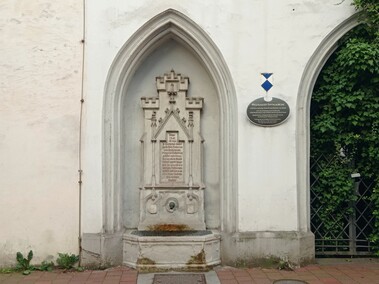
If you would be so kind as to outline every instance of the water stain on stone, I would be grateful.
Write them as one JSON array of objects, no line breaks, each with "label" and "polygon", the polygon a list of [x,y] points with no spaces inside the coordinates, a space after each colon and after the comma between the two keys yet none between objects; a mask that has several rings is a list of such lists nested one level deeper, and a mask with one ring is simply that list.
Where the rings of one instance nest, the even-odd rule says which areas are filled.
[{"label": "water stain on stone", "polygon": [[192,265],[197,264],[195,265],[201,264],[205,264],[206,262],[205,256],[205,252],[203,248],[199,253],[191,257],[187,263],[187,265]]},{"label": "water stain on stone", "polygon": [[156,225],[152,225],[147,228],[151,231],[166,231],[173,232],[184,231],[188,231],[192,229],[188,226],[183,224],[158,224]]}]

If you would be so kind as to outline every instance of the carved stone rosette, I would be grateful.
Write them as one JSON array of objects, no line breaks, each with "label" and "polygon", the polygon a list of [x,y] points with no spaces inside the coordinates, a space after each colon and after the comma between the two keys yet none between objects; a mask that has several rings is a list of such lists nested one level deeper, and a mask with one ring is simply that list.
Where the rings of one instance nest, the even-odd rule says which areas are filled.
[{"label": "carved stone rosette", "polygon": [[142,107],[144,111],[144,133],[141,139],[142,161],[140,196],[140,215],[139,230],[182,230],[205,230],[204,213],[204,186],[202,176],[202,149],[204,140],[200,133],[200,116],[203,105],[203,98],[195,97],[186,97],[189,85],[189,78],[176,74],[173,69],[171,72],[155,79],[158,93],[158,97],[145,97],[141,98]]}]

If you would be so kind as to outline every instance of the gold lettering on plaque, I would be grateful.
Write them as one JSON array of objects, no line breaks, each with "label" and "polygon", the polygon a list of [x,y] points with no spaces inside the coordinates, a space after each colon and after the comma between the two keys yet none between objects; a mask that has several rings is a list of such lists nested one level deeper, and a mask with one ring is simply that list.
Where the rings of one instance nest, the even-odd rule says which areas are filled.
[{"label": "gold lettering on plaque", "polygon": [[183,176],[184,178],[183,169],[183,157],[184,143],[179,141],[178,140],[178,132],[167,132],[167,142],[161,142],[161,183],[178,183],[184,181]]}]

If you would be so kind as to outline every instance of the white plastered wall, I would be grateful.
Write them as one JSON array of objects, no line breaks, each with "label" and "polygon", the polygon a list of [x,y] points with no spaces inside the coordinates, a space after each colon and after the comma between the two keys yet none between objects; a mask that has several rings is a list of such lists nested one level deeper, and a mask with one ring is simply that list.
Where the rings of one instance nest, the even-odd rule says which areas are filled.
[{"label": "white plastered wall", "polygon": [[78,225],[79,219],[78,206],[79,202],[78,185],[78,153],[79,117],[82,76],[81,68],[82,64],[83,8],[81,1],[73,0],[60,1],[40,0],[27,1],[21,0],[1,0],[0,6],[0,177],[0,266],[14,265],[17,250],[25,254],[31,249],[34,253],[33,263],[37,263],[52,255],[56,258],[57,252],[78,253]]},{"label": "white plastered wall", "polygon": [[[238,230],[243,232],[254,231],[297,231],[300,212],[297,207],[296,147],[296,96],[304,69],[314,51],[327,34],[355,11],[348,1],[315,0],[311,1],[290,0],[276,1],[272,0],[236,1],[231,0],[183,1],[166,0],[156,1],[143,0],[139,1],[96,0],[86,2],[86,65],[83,143],[83,233],[100,233],[103,225],[102,124],[104,86],[109,69],[117,53],[132,34],[154,16],[169,8],[175,9],[189,17],[207,32],[220,50],[233,77],[238,105],[238,167]],[[34,249],[36,262],[55,252],[77,252],[78,222],[78,147],[80,95],[81,83],[83,6],[82,1],[72,0],[62,1],[36,0],[32,1],[4,0],[0,2],[0,74],[1,78],[0,131],[0,229],[0,265],[14,263],[14,252]],[[285,124],[272,128],[261,128],[250,124],[246,118],[246,107],[253,100],[263,95],[260,72],[274,72],[274,85],[271,94],[287,101],[291,109],[291,116]]]},{"label": "white plastered wall", "polygon": [[[104,90],[108,71],[117,53],[132,34],[154,16],[170,8],[175,9],[189,17],[207,32],[220,50],[225,59],[233,78],[236,90],[238,105],[238,145],[238,190],[238,230],[242,232],[253,231],[295,231],[299,230],[298,215],[307,213],[298,211],[297,203],[296,150],[296,107],[297,93],[304,68],[312,54],[324,37],[340,23],[355,12],[348,1],[343,2],[326,0],[318,1],[231,1],[175,1],[171,0],[123,2],[113,0],[89,2],[87,6],[86,63],[86,114],[84,167],[85,171],[83,215],[83,232],[98,233],[102,228],[101,204],[102,200],[102,173],[101,169],[102,135],[102,109]],[[270,128],[263,128],[252,125],[246,118],[246,108],[250,102],[264,94],[261,86],[261,72],[274,72],[274,86],[270,92],[272,96],[286,100],[291,109],[290,119],[281,126]]]}]

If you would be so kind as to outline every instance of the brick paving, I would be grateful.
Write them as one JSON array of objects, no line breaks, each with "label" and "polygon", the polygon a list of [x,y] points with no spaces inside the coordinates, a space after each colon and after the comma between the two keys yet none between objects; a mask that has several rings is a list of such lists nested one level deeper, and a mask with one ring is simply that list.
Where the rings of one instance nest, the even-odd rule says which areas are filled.
[{"label": "brick paving", "polygon": [[277,280],[286,279],[301,280],[309,284],[349,284],[353,283],[368,284],[379,284],[379,263],[369,263],[334,264],[324,265],[311,265],[291,271],[268,269],[258,268],[240,269],[223,267],[221,268],[215,269],[220,280],[221,284],[245,284],[249,283],[254,284],[270,284]]},{"label": "brick paving", "polygon": [[[246,269],[227,267],[216,267],[215,270],[220,280],[221,284],[273,284],[275,280],[284,279],[302,280],[309,284],[348,284],[352,283],[367,284],[379,284],[379,263],[366,262],[368,263],[348,263],[344,264],[312,265],[290,271],[272,269],[256,268],[246,268]],[[14,283],[31,284],[64,284],[68,283],[73,284],[92,283],[115,284],[121,283],[126,284],[136,284],[138,275],[136,270],[126,267],[116,267],[111,269],[95,271],[88,270],[83,272],[66,272],[61,271],[47,272],[34,271],[29,275],[25,276],[19,273],[4,274],[0,274],[0,284]]]},{"label": "brick paving", "polygon": [[137,283],[137,278],[138,274],[136,270],[126,267],[117,267],[105,270],[88,270],[81,272],[68,272],[60,271],[46,272],[34,271],[29,275],[24,276],[20,273],[4,274],[0,274],[0,283],[3,284],[19,283],[26,284],[79,284],[86,283],[119,284],[119,283],[126,284],[133,284]]}]

